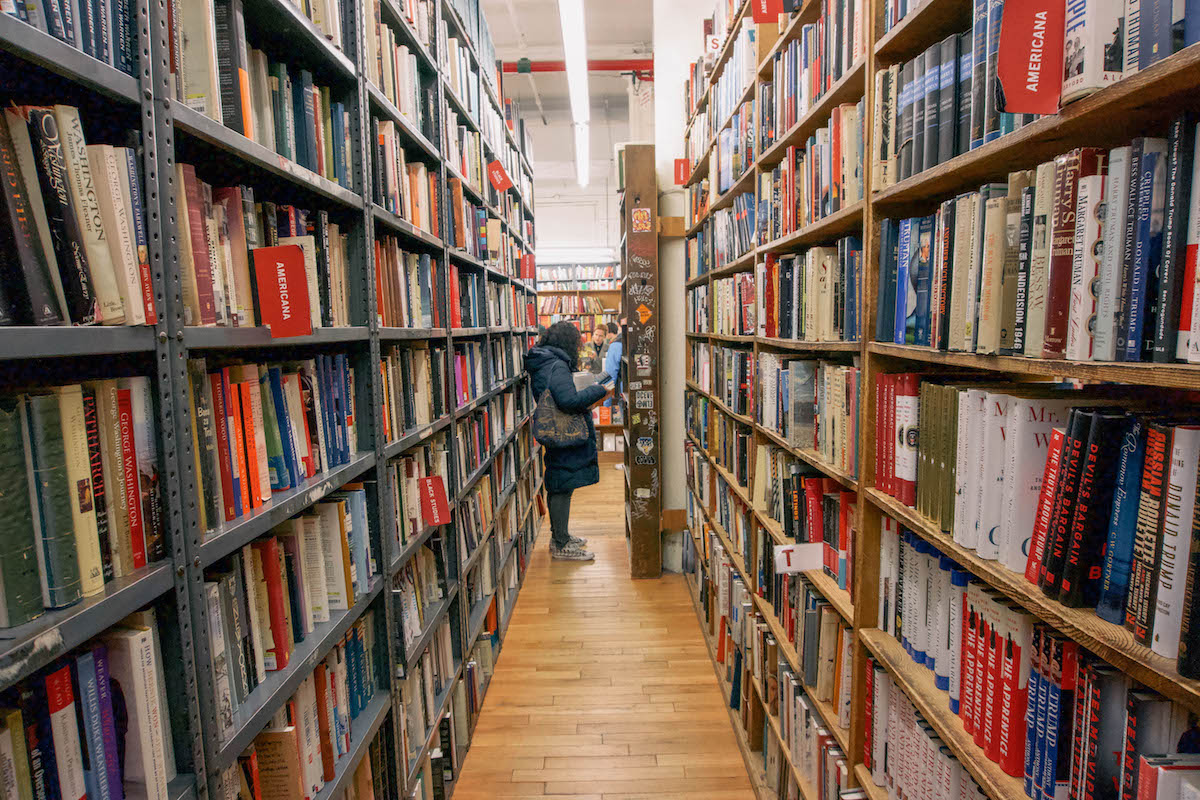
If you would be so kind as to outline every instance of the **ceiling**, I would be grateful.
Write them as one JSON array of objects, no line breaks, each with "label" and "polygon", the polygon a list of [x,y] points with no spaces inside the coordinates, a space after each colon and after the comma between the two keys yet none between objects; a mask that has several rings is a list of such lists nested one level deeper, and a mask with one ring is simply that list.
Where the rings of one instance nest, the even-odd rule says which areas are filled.
[{"label": "ceiling", "polygon": [[[530,75],[504,74],[504,94],[515,101],[533,139],[535,191],[539,221],[539,250],[546,246],[615,246],[616,232],[613,145],[629,140],[628,97],[629,76],[611,72],[589,72],[591,181],[585,190],[577,187],[568,85],[565,72],[541,72]],[[499,59],[510,63],[524,57],[534,61],[562,61],[564,57],[557,0],[481,0]],[[589,59],[652,58],[652,0],[584,0]]]}]

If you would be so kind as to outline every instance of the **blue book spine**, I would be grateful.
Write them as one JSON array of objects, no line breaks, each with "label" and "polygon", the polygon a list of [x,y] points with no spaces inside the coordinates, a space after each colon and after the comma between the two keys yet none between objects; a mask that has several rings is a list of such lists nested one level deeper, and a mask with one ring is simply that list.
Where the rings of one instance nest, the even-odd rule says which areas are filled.
[{"label": "blue book spine", "polygon": [[319,355],[317,359],[321,376],[322,410],[328,429],[326,440],[326,446],[329,451],[329,462],[332,466],[337,461],[339,449],[337,445],[337,416],[334,389],[333,362],[331,357],[327,355]]},{"label": "blue book spine", "polygon": [[1184,35],[1184,40],[1183,44],[1185,47],[1200,42],[1200,0],[1185,0]]},{"label": "blue book spine", "polygon": [[1142,342],[1150,280],[1154,279],[1161,257],[1165,194],[1165,140],[1146,139],[1144,145],[1138,187],[1138,214],[1134,250],[1133,270],[1131,275],[1125,343],[1125,361],[1134,362],[1141,360]]},{"label": "blue book spine", "polygon": [[948,685],[950,710],[956,715],[960,714],[961,704],[961,685],[963,665],[961,659],[962,633],[965,623],[967,610],[964,602],[959,605],[960,592],[965,592],[970,583],[971,575],[952,561],[951,574],[951,600],[957,607],[957,612],[952,609],[950,616],[951,626],[950,646],[952,652],[959,653],[958,674],[951,673]]},{"label": "blue book spine", "polygon": [[77,656],[72,666],[78,697],[76,708],[84,733],[83,744],[85,753],[83,777],[88,798],[95,798],[99,800],[110,800],[98,692],[94,656],[90,651]]},{"label": "blue book spine", "polygon": [[338,418],[336,427],[340,457],[340,464],[348,463],[349,459],[348,442],[348,423],[352,400],[352,388],[349,371],[347,367],[345,354],[338,353],[335,357],[336,370],[335,374],[337,378],[335,391],[339,402],[334,406],[338,413]]},{"label": "blue book spine", "polygon": [[1035,747],[1033,757],[1033,785],[1032,792],[1027,792],[1030,797],[1037,798],[1041,796],[1041,789],[1043,782],[1043,766],[1046,755],[1046,733],[1049,696],[1051,684],[1047,674],[1039,674],[1039,679],[1035,726]]},{"label": "blue book spine", "polygon": [[1140,500],[1140,487],[1146,440],[1146,429],[1142,420],[1134,417],[1123,438],[1114,493],[1108,534],[1105,546],[1100,595],[1096,611],[1100,618],[1117,625],[1124,624],[1127,589],[1129,585],[1137,518]]},{"label": "blue book spine", "polygon": [[303,482],[298,466],[294,441],[283,388],[281,367],[273,366],[268,369],[268,376],[273,401],[275,408],[277,424],[280,432],[284,462],[289,478],[288,484],[294,488]]},{"label": "blue book spine", "polygon": [[1043,736],[1042,777],[1040,790],[1043,800],[1054,800],[1057,777],[1058,746],[1061,698],[1061,686],[1054,684],[1051,680],[1048,684],[1046,708],[1046,716]]},{"label": "blue book spine", "polygon": [[[915,557],[914,562],[914,576],[919,578],[921,565],[927,562],[927,556],[934,552],[932,547],[922,539],[914,535],[913,541]],[[917,648],[910,638],[910,654],[916,664],[920,666],[926,665],[926,651]],[[924,628],[926,620],[917,615],[916,626]],[[923,587],[918,579],[917,585],[921,587],[919,592],[925,592],[928,585],[928,575]]]},{"label": "blue book spine", "polygon": [[1026,796],[1034,797],[1034,768],[1037,749],[1037,730],[1038,710],[1037,699],[1041,693],[1042,676],[1037,669],[1031,671],[1028,686],[1028,700],[1025,717],[1026,729],[1024,775],[1024,787]]},{"label": "blue book spine", "polygon": [[[949,658],[944,658],[940,661],[936,658],[936,654],[931,647],[928,657],[928,663],[930,670],[934,672],[936,687],[942,691],[949,691],[950,678],[949,671]],[[937,562],[938,572],[935,578],[947,589],[951,589],[956,569],[955,563],[948,555],[940,554]],[[949,605],[953,596],[953,592],[941,598],[943,605]],[[935,632],[938,636],[947,641],[948,648],[948,638],[940,632]],[[948,613],[945,619],[949,619]]]},{"label": "blue book spine", "polygon": [[369,546],[368,527],[366,501],[366,494],[364,490],[357,490],[351,493],[351,508],[358,556],[360,581],[364,593],[369,583],[369,577],[374,573]]},{"label": "blue book spine", "polygon": [[919,219],[916,245],[912,248],[916,271],[916,292],[915,325],[912,343],[921,346],[929,346],[931,339],[931,311],[930,307],[931,285],[931,272],[933,225],[934,221],[932,216]]},{"label": "blue book spine", "polygon": [[897,262],[897,269],[895,310],[893,340],[894,344],[904,344],[906,330],[908,290],[910,282],[908,273],[909,263],[909,254],[911,247],[911,220],[906,219],[899,222],[899,244]]},{"label": "blue book spine", "polygon": [[118,753],[116,722],[107,648],[102,643],[94,647],[92,651],[94,668],[97,682],[98,706],[100,715],[102,736],[109,795],[114,800],[123,800],[123,788],[120,761],[113,754]]},{"label": "blue book spine", "polygon": [[[287,490],[292,486],[290,476],[285,457],[282,453],[273,457],[268,451],[268,465],[271,482],[271,490],[275,492]],[[260,392],[262,399],[264,417],[268,414],[274,415],[274,396],[272,392],[268,373],[264,372],[259,379]],[[286,449],[281,446],[281,451]],[[280,436],[282,442],[282,430]],[[279,419],[276,415],[274,419]]]},{"label": "blue book spine", "polygon": [[227,445],[230,453],[232,485],[232,499],[234,507],[235,517],[239,517],[249,509],[243,509],[240,490],[242,481],[246,478],[239,473],[238,466],[235,427],[236,421],[233,412],[234,404],[240,402],[235,392],[231,390],[228,378],[228,368],[219,371],[220,383],[227,426]]}]

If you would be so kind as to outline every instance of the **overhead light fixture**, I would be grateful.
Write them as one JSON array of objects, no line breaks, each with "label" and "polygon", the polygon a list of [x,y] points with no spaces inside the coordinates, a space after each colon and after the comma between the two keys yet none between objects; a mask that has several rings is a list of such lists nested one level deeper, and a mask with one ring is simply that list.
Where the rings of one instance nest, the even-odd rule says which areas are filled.
[{"label": "overhead light fixture", "polygon": [[586,35],[583,0],[558,0],[559,13],[569,93],[573,122],[577,124],[589,122],[589,108]]},{"label": "overhead light fixture", "polygon": [[588,127],[590,116],[590,103],[588,86],[587,47],[583,0],[558,0],[558,4],[570,103],[575,132],[577,180],[581,187],[586,187],[590,178],[590,161]]},{"label": "overhead light fixture", "polygon": [[590,154],[589,127],[587,123],[580,124],[574,124],[575,139],[575,148],[577,179],[580,188],[587,187],[590,177]]}]

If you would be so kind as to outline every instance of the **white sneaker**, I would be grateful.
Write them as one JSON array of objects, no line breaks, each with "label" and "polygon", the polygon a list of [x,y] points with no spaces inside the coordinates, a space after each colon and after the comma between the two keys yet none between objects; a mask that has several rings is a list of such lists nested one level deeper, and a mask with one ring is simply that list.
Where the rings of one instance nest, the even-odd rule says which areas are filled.
[{"label": "white sneaker", "polygon": [[551,558],[555,560],[566,560],[573,561],[590,562],[595,559],[595,555],[572,542],[560,549],[552,545],[550,549]]},{"label": "white sneaker", "polygon": [[578,537],[570,534],[569,539],[569,544],[575,545],[581,548],[585,547],[588,543],[588,539],[584,537]]}]

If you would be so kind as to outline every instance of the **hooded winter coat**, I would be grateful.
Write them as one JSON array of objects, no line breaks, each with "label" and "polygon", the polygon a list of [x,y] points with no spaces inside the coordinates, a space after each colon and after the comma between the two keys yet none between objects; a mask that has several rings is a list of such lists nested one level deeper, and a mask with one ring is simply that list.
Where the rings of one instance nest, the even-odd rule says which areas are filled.
[{"label": "hooded winter coat", "polygon": [[567,413],[581,413],[586,415],[589,434],[588,439],[580,444],[562,448],[544,448],[546,472],[546,488],[548,493],[562,493],[597,483],[599,478],[596,436],[589,408],[606,394],[606,388],[597,384],[577,392],[572,375],[576,366],[565,351],[553,346],[536,346],[525,355],[525,369],[530,374],[534,400],[538,401],[548,388],[558,408]]}]

